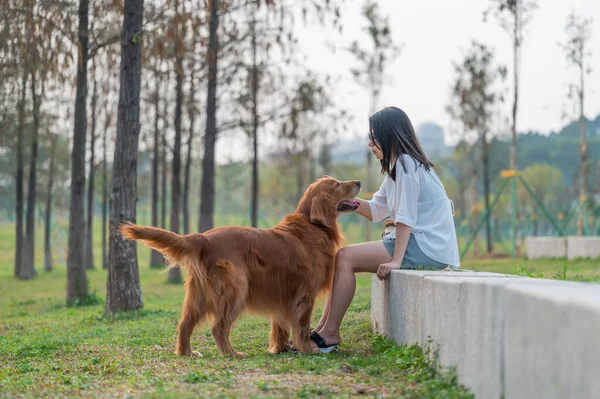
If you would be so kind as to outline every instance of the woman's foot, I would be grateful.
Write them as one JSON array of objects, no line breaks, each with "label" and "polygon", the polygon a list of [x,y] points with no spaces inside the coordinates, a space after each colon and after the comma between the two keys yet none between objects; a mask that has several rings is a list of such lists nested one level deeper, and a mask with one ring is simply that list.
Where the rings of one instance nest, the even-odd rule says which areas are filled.
[{"label": "woman's foot", "polygon": [[314,350],[317,350],[322,353],[328,353],[335,352],[339,350],[339,345],[340,339],[339,334],[324,334],[323,332],[319,333],[315,331],[312,331],[310,337],[312,346]]}]

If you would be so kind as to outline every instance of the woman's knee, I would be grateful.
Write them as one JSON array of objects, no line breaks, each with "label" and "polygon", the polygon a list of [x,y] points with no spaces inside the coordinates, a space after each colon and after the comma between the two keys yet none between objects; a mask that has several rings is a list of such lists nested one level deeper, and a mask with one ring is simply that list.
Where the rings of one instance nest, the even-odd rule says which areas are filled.
[{"label": "woman's knee", "polygon": [[349,253],[348,248],[343,248],[339,249],[336,255],[335,261],[336,269],[351,270],[353,270],[352,259]]}]

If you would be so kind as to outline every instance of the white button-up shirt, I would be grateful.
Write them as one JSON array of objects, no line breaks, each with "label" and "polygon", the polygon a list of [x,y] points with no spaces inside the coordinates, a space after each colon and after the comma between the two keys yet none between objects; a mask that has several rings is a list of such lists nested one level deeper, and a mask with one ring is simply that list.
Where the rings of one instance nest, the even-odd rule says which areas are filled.
[{"label": "white button-up shirt", "polygon": [[[411,227],[417,243],[422,251],[433,260],[449,265],[454,269],[460,266],[456,232],[453,219],[453,203],[448,197],[443,185],[432,167],[429,172],[425,167],[414,160],[409,154],[402,155],[406,168],[405,172],[399,159],[396,160],[396,181],[386,174],[380,189],[375,193],[369,203],[373,222],[379,222],[389,215],[395,223],[399,222]],[[393,228],[388,238],[395,238],[396,232]]]}]

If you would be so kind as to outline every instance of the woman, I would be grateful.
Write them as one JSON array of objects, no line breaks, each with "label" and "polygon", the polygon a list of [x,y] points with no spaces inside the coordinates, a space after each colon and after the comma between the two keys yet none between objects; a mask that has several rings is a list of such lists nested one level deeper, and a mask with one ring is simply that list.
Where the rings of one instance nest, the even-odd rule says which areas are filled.
[{"label": "woman", "polygon": [[340,337],[339,330],[342,319],[353,298],[356,286],[355,273],[362,272],[376,273],[380,280],[386,280],[393,269],[414,269],[418,268],[440,270],[448,267],[459,268],[458,246],[453,219],[453,207],[440,180],[433,169],[434,165],[423,152],[408,116],[400,108],[388,107],[373,114],[369,119],[370,128],[369,145],[375,157],[380,160],[382,173],[385,177],[381,186],[370,201],[356,198],[360,205],[356,212],[374,222],[379,222],[389,215],[396,227],[380,241],[361,243],[340,249],[336,256],[336,269],[331,293],[327,299],[321,320],[311,334],[312,345],[323,353],[339,350]]}]

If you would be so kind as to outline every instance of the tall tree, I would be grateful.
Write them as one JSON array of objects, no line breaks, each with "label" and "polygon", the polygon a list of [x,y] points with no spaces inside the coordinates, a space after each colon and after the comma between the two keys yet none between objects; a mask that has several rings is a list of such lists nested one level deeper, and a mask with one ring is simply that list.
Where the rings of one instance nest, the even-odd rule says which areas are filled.
[{"label": "tall tree", "polygon": [[[368,33],[371,44],[369,49],[362,48],[356,40],[351,44],[349,50],[357,59],[359,66],[350,70],[358,83],[370,91],[370,115],[376,111],[382,87],[386,69],[393,60],[399,55],[401,48],[394,44],[391,33],[389,17],[382,15],[377,2],[371,0],[367,0],[363,7],[362,14],[367,21],[367,26],[362,29]],[[372,175],[372,155],[367,148],[366,156],[367,180],[365,186],[366,192],[370,193],[374,191],[374,179]],[[372,233],[372,223],[366,221],[365,240],[370,242]]]},{"label": "tall tree", "polygon": [[[510,37],[513,50],[513,94],[511,136],[510,169],[515,171],[517,167],[517,118],[519,91],[519,72],[521,56],[521,49],[524,37],[524,31],[534,12],[537,7],[537,0],[491,0],[492,5],[484,12],[484,20],[487,20],[488,15],[492,13]],[[516,220],[519,219],[518,214],[516,200],[516,179],[512,179],[511,188],[513,193],[512,198],[513,204],[512,208],[513,226],[512,234],[516,250],[517,227]]]},{"label": "tall tree", "polygon": [[23,222],[24,200],[24,191],[23,189],[24,181],[23,141],[24,135],[26,95],[28,75],[24,64],[22,68],[21,90],[18,105],[18,119],[17,142],[16,182],[16,241],[15,256],[14,277],[20,277],[20,273],[22,265],[23,251]]},{"label": "tall tree", "polygon": [[510,168],[516,170],[517,148],[517,119],[519,88],[519,73],[521,57],[521,50],[526,26],[530,21],[534,11],[537,9],[537,0],[491,0],[492,5],[484,12],[484,20],[487,20],[488,15],[492,12],[500,24],[510,36],[513,52],[513,101],[512,108],[511,141]]},{"label": "tall tree", "polygon": [[[167,227],[166,223],[167,203],[167,173],[168,169],[167,162],[167,133],[169,125],[168,122],[168,105],[169,101],[165,98],[164,103],[162,121],[163,119],[163,126],[161,138],[162,143],[161,156],[161,228],[166,229]],[[169,85],[169,73],[167,68],[167,71],[165,85],[167,88]]]},{"label": "tall tree", "polygon": [[107,248],[107,219],[108,197],[108,182],[107,159],[107,142],[108,128],[110,125],[110,119],[107,114],[105,121],[105,128],[103,134],[103,150],[102,173],[102,269],[108,269]]},{"label": "tall tree", "polygon": [[85,157],[87,126],[87,69],[89,54],[89,30],[88,26],[89,10],[89,0],[80,0],[78,14],[79,18],[78,41],[77,85],[75,103],[75,116],[73,140],[73,147],[71,155],[71,185],[69,223],[68,252],[67,259],[67,302],[71,303],[77,300],[83,300],[88,294],[88,288],[84,254],[85,238],[84,200],[85,184]]},{"label": "tall tree", "polygon": [[111,187],[109,243],[109,268],[107,282],[106,312],[110,313],[138,309],[143,307],[138,269],[136,242],[125,240],[116,230],[122,222],[136,222],[137,176],[137,156],[140,126],[140,98],[142,51],[142,28],[144,5],[144,0],[124,0],[124,15],[121,34],[121,50],[120,85],[116,140],[113,165],[113,177]]},{"label": "tall tree", "polygon": [[35,256],[35,216],[37,189],[36,185],[37,181],[38,144],[39,140],[40,108],[41,95],[37,93],[37,81],[38,77],[36,71],[32,70],[30,74],[31,78],[31,91],[33,106],[33,128],[31,138],[30,161],[29,170],[27,203],[26,220],[26,232],[23,247],[23,261],[20,272],[20,279],[32,279],[37,273],[34,266]]},{"label": "tall tree", "polygon": [[[193,40],[190,55],[190,88],[187,107],[189,122],[189,131],[187,143],[187,151],[184,174],[183,205],[183,230],[184,234],[190,234],[190,220],[189,197],[191,182],[191,166],[193,161],[192,156],[192,149],[194,134],[196,126],[196,107],[194,95],[195,95],[195,76],[196,68],[194,68],[194,57],[196,45],[196,40]],[[193,32],[194,37],[197,35]]]},{"label": "tall tree", "polygon": [[579,112],[580,140],[580,182],[579,195],[582,209],[579,213],[577,226],[579,235],[583,235],[587,229],[586,224],[584,208],[587,200],[587,183],[589,164],[586,134],[586,125],[584,111],[585,87],[585,75],[591,73],[591,54],[590,43],[592,32],[591,28],[592,22],[591,18],[578,15],[573,12],[567,17],[566,29],[567,42],[561,45],[565,52],[568,62],[577,69],[579,76],[579,82],[570,84],[569,97],[575,97],[578,104]]},{"label": "tall tree", "polygon": [[44,255],[45,253],[44,262],[44,271],[51,271],[53,267],[53,263],[51,249],[51,216],[52,196],[54,175],[55,163],[55,152],[57,139],[55,135],[49,133],[50,145],[50,162],[48,174],[48,183],[46,203],[45,224]]},{"label": "tall tree", "polygon": [[[171,219],[170,230],[176,233],[180,232],[181,202],[181,189],[180,178],[181,156],[181,128],[183,97],[183,88],[184,74],[183,67],[184,47],[185,29],[181,28],[182,23],[179,11],[179,1],[175,0],[176,17],[174,27],[176,29],[175,38],[175,45],[176,99],[174,121],[175,136],[174,139],[172,163],[171,198]],[[175,266],[168,269],[168,281],[178,283],[182,280],[180,267]]]},{"label": "tall tree", "polygon": [[[155,80],[154,113],[154,141],[152,165],[152,187],[151,210],[152,226],[158,227],[158,171],[159,161],[160,139],[161,136],[159,127],[160,113],[159,109],[160,105],[161,73],[158,68],[160,64],[157,63],[155,71]],[[164,266],[164,260],[162,255],[156,250],[151,251],[150,267],[152,268]]]},{"label": "tall tree", "polygon": [[475,132],[476,140],[481,142],[481,163],[483,171],[483,178],[485,210],[487,214],[486,221],[487,253],[492,253],[491,222],[489,208],[489,198],[490,190],[488,138],[491,132],[491,122],[496,111],[495,107],[498,103],[503,101],[502,93],[497,90],[497,79],[503,80],[506,74],[506,69],[496,65],[492,51],[482,44],[473,41],[471,47],[463,60],[455,66],[456,77],[452,87],[453,103],[449,108],[451,114],[461,122],[467,131]]},{"label": "tall tree", "polygon": [[257,25],[256,17],[258,6],[258,2],[255,8],[252,4],[251,16],[252,14],[251,29],[252,55],[251,77],[252,109],[252,140],[253,144],[252,149],[253,153],[252,162],[252,190],[251,213],[251,223],[252,227],[258,227],[258,201],[260,189],[259,184],[258,157],[258,126],[259,122],[258,109],[259,72],[259,67],[257,53]]},{"label": "tall tree", "polygon": [[219,0],[210,0],[208,6],[210,11],[209,26],[209,42],[207,51],[208,69],[208,83],[206,117],[206,130],[204,138],[204,152],[202,170],[201,196],[199,222],[198,223],[200,232],[204,232],[213,228],[214,199],[215,195],[215,145],[217,136],[216,115],[217,78],[218,68],[218,56],[219,38],[218,34],[219,20]]},{"label": "tall tree", "polygon": [[94,58],[92,61],[92,69],[93,73],[92,78],[91,120],[90,137],[90,155],[88,175],[87,215],[85,253],[85,264],[87,269],[95,269],[93,251],[93,210],[94,198],[95,156],[96,134],[97,102],[98,95],[97,90],[96,65]]}]

